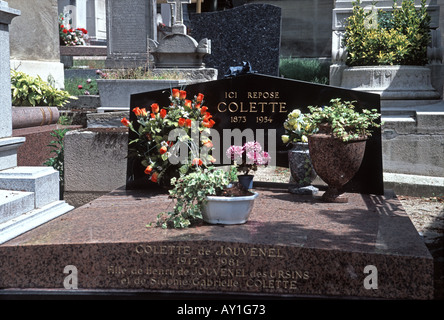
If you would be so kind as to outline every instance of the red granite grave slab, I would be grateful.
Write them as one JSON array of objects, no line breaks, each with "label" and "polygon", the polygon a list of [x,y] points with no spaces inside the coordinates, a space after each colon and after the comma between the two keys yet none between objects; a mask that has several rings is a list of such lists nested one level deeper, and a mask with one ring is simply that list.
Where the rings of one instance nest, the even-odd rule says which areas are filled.
[{"label": "red granite grave slab", "polygon": [[[222,226],[203,223],[185,230],[174,230],[145,226],[155,220],[157,214],[173,208],[173,204],[166,194],[151,194],[147,191],[117,190],[20,236],[0,246],[0,289],[18,288],[49,289],[64,290],[65,266],[74,265],[78,272],[78,288],[85,290],[93,289],[108,290],[142,290],[164,292],[193,292],[284,295],[289,296],[306,296],[408,299],[431,299],[433,295],[433,259],[396,197],[349,194],[349,204],[328,204],[308,196],[289,194],[283,189],[257,189],[259,195],[248,223],[242,225]],[[375,266],[365,271],[366,266]]]}]

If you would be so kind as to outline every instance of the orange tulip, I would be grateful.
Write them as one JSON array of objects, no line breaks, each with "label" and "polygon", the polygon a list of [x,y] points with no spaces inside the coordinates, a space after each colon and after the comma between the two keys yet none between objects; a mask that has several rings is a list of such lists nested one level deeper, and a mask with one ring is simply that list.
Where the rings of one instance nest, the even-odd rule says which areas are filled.
[{"label": "orange tulip", "polygon": [[167,147],[163,146],[162,146],[159,151],[159,152],[161,155],[167,152]]},{"label": "orange tulip", "polygon": [[206,114],[206,113],[208,109],[208,107],[204,106],[201,108],[201,113],[202,115]]},{"label": "orange tulip", "polygon": [[152,171],[153,169],[151,165],[147,166],[144,172],[145,174],[149,175]]},{"label": "orange tulip", "polygon": [[180,118],[178,121],[178,125],[181,127],[185,125],[186,121],[184,118]]},{"label": "orange tulip", "polygon": [[179,99],[184,100],[185,100],[186,96],[186,91],[182,90],[180,90],[179,93]]},{"label": "orange tulip", "polygon": [[196,101],[199,103],[203,101],[204,97],[205,96],[201,93],[200,92],[197,96]]},{"label": "orange tulip", "polygon": [[156,172],[155,171],[152,175],[150,180],[155,183],[157,183],[158,179],[158,173]]},{"label": "orange tulip", "polygon": [[151,106],[151,109],[153,113],[158,113],[159,111],[159,105],[157,103],[153,103]]},{"label": "orange tulip", "polygon": [[129,127],[131,123],[125,118],[124,117],[121,121],[121,122],[124,126]]},{"label": "orange tulip", "polygon": [[190,128],[191,128],[192,124],[192,120],[190,119],[186,119],[186,126]]},{"label": "orange tulip", "polygon": [[194,165],[201,166],[203,163],[201,159],[199,158],[194,158],[192,161],[192,165]]},{"label": "orange tulip", "polygon": [[162,119],[165,118],[166,114],[167,114],[167,110],[165,109],[161,109],[160,111],[160,115]]},{"label": "orange tulip", "polygon": [[180,90],[178,89],[172,89],[172,97],[175,98],[179,98],[179,94]]}]

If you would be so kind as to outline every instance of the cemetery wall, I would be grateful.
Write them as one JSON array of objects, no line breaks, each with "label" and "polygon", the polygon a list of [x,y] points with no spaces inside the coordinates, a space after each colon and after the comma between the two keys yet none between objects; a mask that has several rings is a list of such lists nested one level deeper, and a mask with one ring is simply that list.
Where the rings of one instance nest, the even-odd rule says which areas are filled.
[{"label": "cemetery wall", "polygon": [[60,61],[59,44],[58,15],[57,0],[45,0],[33,1],[31,6],[27,0],[8,0],[9,7],[20,10],[22,14],[11,22],[10,26],[11,68],[13,68],[35,76],[40,75],[45,82],[50,74],[55,79],[57,87],[63,87],[64,83],[64,74],[63,65]]}]

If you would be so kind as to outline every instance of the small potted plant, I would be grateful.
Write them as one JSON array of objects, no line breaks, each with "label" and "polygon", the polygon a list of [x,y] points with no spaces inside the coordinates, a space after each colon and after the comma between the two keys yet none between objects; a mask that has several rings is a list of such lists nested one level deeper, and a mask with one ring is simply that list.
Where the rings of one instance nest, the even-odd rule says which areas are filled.
[{"label": "small potted plant", "polygon": [[262,165],[266,166],[270,162],[271,158],[267,152],[263,151],[260,143],[255,141],[246,142],[243,146],[231,145],[226,151],[226,156],[233,161],[236,165],[238,170],[244,173],[244,174],[238,176],[239,182],[247,189],[253,189],[253,175],[249,174],[252,170],[254,172],[258,170],[258,165]]},{"label": "small potted plant", "polygon": [[289,192],[297,194],[314,194],[319,190],[310,184],[316,177],[316,173],[311,163],[308,146],[308,135],[313,133],[317,130],[309,124],[307,120],[307,116],[302,113],[299,109],[294,109],[288,116],[284,123],[285,135],[280,136],[284,144],[292,144],[292,148],[288,152],[289,165],[291,176],[294,182],[288,188]]},{"label": "small potted plant", "polygon": [[343,101],[339,98],[330,100],[330,106],[319,107],[309,106],[310,113],[307,117],[307,121],[313,127],[319,128],[317,132],[308,136],[309,150],[313,166],[320,178],[328,184],[328,190],[323,194],[322,199],[327,202],[348,202],[347,197],[343,196],[341,189],[356,173],[359,169],[365,152],[366,140],[371,135],[373,128],[380,127],[380,115],[376,109],[369,110],[363,109],[361,113],[355,110],[355,101]]},{"label": "small potted plant", "polygon": [[205,169],[201,168],[190,173],[181,175],[179,178],[174,178],[170,181],[173,187],[169,192],[171,197],[177,201],[173,211],[159,214],[157,222],[157,225],[163,227],[185,228],[191,225],[192,223],[201,219],[208,223],[215,224],[241,224],[246,222],[252,210],[254,201],[258,194],[250,192],[244,189],[240,184],[235,182],[237,173],[236,167],[232,166],[229,171],[212,167]]}]

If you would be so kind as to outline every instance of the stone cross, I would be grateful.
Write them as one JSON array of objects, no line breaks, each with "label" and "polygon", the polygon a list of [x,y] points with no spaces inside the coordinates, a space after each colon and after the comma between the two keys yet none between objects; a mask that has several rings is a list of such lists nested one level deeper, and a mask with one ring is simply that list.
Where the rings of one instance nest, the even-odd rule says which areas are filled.
[{"label": "stone cross", "polygon": [[191,2],[191,0],[167,0],[167,3],[172,5],[175,6],[175,15],[174,24],[177,24],[182,25],[183,23],[183,15],[182,4],[190,4]]}]

